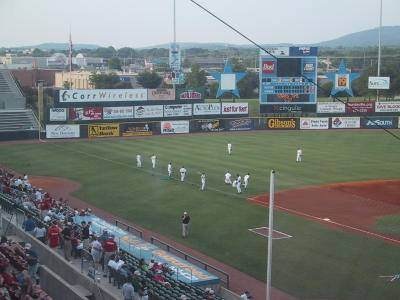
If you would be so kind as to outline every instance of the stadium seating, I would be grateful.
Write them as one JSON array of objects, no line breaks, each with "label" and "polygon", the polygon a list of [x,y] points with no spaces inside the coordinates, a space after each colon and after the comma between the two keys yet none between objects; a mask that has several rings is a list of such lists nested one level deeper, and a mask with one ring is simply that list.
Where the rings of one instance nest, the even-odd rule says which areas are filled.
[{"label": "stadium seating", "polygon": [[33,113],[29,108],[25,110],[0,110],[0,131],[16,131],[29,130],[33,130],[38,131],[38,126]]},{"label": "stadium seating", "polygon": [[11,73],[8,69],[1,65],[0,66],[0,109],[25,109],[26,105],[26,101],[19,87],[13,77]]}]

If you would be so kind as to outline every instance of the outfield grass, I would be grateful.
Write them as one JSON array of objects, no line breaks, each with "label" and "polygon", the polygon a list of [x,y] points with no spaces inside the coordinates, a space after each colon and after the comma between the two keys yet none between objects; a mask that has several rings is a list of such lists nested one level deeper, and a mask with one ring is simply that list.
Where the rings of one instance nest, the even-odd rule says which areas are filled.
[{"label": "outfield grass", "polygon": [[388,215],[390,216],[385,216],[380,218],[376,221],[375,228],[378,231],[386,234],[395,235],[400,235],[400,215]]},{"label": "outfield grass", "polygon": [[[265,131],[231,134],[225,133],[210,135],[201,134],[169,137],[157,137],[123,140],[102,140],[55,143],[8,145],[0,145],[1,162],[23,173],[64,177],[81,182],[82,187],[75,195],[84,200],[143,226],[176,240],[237,268],[261,280],[265,279],[266,239],[249,232],[248,228],[265,226],[267,222],[267,209],[246,203],[245,197],[267,191],[269,171],[272,167],[277,170],[276,182],[278,190],[325,183],[359,180],[400,178],[399,142],[381,131],[295,131],[291,132]],[[398,247],[359,235],[330,228],[302,218],[278,211],[275,215],[277,229],[292,235],[292,239],[276,240],[273,249],[273,285],[300,298],[359,299],[397,299],[400,294],[400,283],[389,284],[377,276],[400,273],[397,263],[400,259],[400,252]],[[251,173],[250,190],[238,198],[234,189],[223,184],[223,176],[227,169],[234,173]],[[176,172],[183,164],[188,170],[188,183],[182,184],[174,180],[164,180],[168,161],[172,161]],[[192,230],[190,238],[184,241],[180,237],[180,215],[185,210],[190,212],[192,219]],[[157,154],[159,161],[156,175],[151,173],[149,156],[153,153]],[[206,171],[208,188],[206,192],[199,191],[200,171]],[[304,164],[295,164],[295,150],[300,145],[304,150]],[[135,167],[135,153],[141,153],[145,160],[143,171]],[[235,150],[232,156],[226,155],[226,144],[230,140]]]}]

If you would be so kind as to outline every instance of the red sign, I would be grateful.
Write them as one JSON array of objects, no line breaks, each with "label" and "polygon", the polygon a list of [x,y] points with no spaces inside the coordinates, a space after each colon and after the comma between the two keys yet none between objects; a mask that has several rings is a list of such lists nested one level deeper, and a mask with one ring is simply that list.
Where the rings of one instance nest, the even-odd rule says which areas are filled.
[{"label": "red sign", "polygon": [[82,121],[95,120],[102,120],[102,116],[103,108],[101,107],[87,107],[83,108],[70,108],[69,111],[69,120],[77,121],[84,120]]},{"label": "red sign", "polygon": [[263,61],[262,64],[262,73],[267,74],[269,74],[274,73],[275,69],[275,62],[273,61]]},{"label": "red sign", "polygon": [[348,102],[346,105],[346,113],[349,114],[357,114],[374,113],[375,111],[375,102],[371,101],[373,102]]}]

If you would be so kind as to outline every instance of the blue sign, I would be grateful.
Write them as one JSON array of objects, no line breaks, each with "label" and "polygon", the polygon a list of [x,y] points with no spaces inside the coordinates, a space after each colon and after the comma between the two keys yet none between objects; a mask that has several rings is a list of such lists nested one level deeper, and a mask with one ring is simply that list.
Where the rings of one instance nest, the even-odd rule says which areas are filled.
[{"label": "blue sign", "polygon": [[353,81],[361,76],[360,75],[359,73],[352,73],[348,71],[347,72],[346,66],[344,60],[343,61],[342,59],[337,72],[329,72],[325,74],[331,82],[332,80],[333,82],[333,87],[330,94],[332,96],[334,96],[340,92],[344,92],[348,95],[352,97],[354,96],[353,93],[351,86]]},{"label": "blue sign", "polygon": [[244,131],[253,129],[253,123],[252,119],[236,119],[232,120],[228,120],[227,122],[227,126],[224,126],[230,131]]},{"label": "blue sign", "polygon": [[122,229],[103,220],[94,215],[89,216],[75,216],[73,221],[77,224],[81,224],[82,221],[88,222],[92,221],[91,232],[99,236],[105,231],[114,236],[119,248],[129,253],[138,258],[143,258],[148,262],[152,259],[158,262],[165,263],[177,274],[177,279],[188,284],[199,285],[203,285],[218,284],[220,280],[219,278],[196,266],[174,255],[159,248],[154,245],[143,240],[123,230]]},{"label": "blue sign", "polygon": [[318,48],[316,47],[303,46],[301,47],[290,47],[289,50],[289,56],[317,56],[318,54]]},{"label": "blue sign", "polygon": [[234,72],[233,73],[231,64],[227,61],[226,61],[224,69],[222,73],[218,72],[211,72],[211,74],[219,83],[219,87],[216,96],[216,98],[220,98],[226,93],[230,93],[235,96],[235,97],[240,98],[239,90],[238,90],[237,86],[237,82],[238,82],[246,76],[246,73],[242,72]]},{"label": "blue sign", "polygon": [[382,128],[389,129],[396,128],[397,126],[396,118],[392,117],[371,117],[367,118],[362,118],[361,121],[361,126],[362,128],[375,129]]}]

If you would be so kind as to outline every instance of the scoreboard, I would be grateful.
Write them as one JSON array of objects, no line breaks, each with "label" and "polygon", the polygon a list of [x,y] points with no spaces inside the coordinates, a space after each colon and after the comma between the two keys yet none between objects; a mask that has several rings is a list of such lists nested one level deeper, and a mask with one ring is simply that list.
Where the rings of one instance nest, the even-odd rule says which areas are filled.
[{"label": "scoreboard", "polygon": [[278,47],[267,49],[274,57],[263,51],[260,55],[260,71],[259,75],[260,79],[260,110],[262,113],[269,112],[294,112],[311,111],[315,110],[317,98],[317,91],[316,86],[312,83],[317,81],[317,47]]}]

